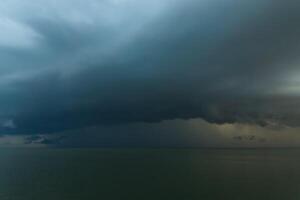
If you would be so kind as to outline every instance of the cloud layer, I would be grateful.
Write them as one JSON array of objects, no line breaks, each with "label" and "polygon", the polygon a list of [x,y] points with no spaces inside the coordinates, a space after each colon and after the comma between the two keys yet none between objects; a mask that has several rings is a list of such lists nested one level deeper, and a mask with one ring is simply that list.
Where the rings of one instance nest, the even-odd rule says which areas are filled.
[{"label": "cloud layer", "polygon": [[243,2],[232,0],[224,2],[220,0],[188,0],[183,2],[175,0],[155,1],[121,0],[88,1],[78,0],[49,1],[37,0],[25,1],[17,0],[1,1],[0,12],[0,64],[0,134],[35,134],[49,133],[98,125],[124,124],[138,122],[158,122],[171,119],[181,119],[200,118],[212,123],[247,123],[273,127],[292,126],[300,126],[299,92],[298,86],[300,78],[300,73],[298,69],[300,40],[299,11],[300,5],[297,1],[258,0]]}]

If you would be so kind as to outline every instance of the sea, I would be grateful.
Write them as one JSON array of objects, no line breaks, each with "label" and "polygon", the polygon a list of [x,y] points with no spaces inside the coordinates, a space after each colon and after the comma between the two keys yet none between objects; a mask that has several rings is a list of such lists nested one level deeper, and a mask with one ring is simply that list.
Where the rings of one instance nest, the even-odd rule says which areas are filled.
[{"label": "sea", "polygon": [[300,150],[296,149],[160,149],[85,149],[27,148],[0,148],[0,200],[300,200]]}]

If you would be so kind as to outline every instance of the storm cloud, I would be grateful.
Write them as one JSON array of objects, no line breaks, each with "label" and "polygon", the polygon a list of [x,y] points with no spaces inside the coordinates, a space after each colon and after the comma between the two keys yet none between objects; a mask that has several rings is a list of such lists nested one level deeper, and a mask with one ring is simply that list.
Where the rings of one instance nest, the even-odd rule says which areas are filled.
[{"label": "storm cloud", "polygon": [[299,68],[300,28],[300,5],[297,1],[257,0],[252,1],[190,0],[185,1],[167,0],[140,1],[136,0],[75,0],[51,1],[41,0],[22,1],[18,0],[4,0],[0,5],[0,129],[2,134],[48,134],[66,130],[99,125],[113,125],[144,122],[149,123],[167,120],[200,118],[210,123],[241,123],[272,127],[300,126],[299,86],[300,72]]}]

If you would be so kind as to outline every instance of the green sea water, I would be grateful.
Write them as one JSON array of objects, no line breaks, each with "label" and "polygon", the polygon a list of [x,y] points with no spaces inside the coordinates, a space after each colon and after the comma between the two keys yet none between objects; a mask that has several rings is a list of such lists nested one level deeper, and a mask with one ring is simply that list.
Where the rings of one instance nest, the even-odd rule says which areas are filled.
[{"label": "green sea water", "polygon": [[0,200],[108,200],[300,200],[300,150],[233,150],[217,149],[213,150],[185,149],[34,149],[2,148],[0,152]]}]

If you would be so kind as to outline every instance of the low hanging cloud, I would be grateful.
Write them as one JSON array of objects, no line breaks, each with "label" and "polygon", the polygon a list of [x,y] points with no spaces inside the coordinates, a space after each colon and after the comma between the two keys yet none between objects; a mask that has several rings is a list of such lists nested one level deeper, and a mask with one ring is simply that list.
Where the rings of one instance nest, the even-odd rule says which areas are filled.
[{"label": "low hanging cloud", "polygon": [[3,128],[8,129],[12,129],[16,128],[16,127],[13,120],[11,119],[0,119],[0,126]]},{"label": "low hanging cloud", "polygon": [[[258,0],[243,2],[232,0],[224,2],[220,0],[205,1],[188,0],[183,2],[175,0],[153,1],[124,0],[118,1],[108,0],[99,2],[94,0],[32,1],[11,0],[5,1],[0,9],[0,28],[6,28],[0,34],[0,118],[12,120],[0,127],[2,134],[43,134],[98,125],[113,125],[140,122],[160,122],[166,120],[200,118],[215,124],[238,123],[252,124],[274,128],[300,126],[299,92],[297,88],[299,56],[300,40],[299,11],[300,5],[297,1]],[[9,37],[17,38],[16,40],[6,39]]]},{"label": "low hanging cloud", "polygon": [[25,145],[42,145],[52,147],[101,147],[112,148],[135,147],[151,148],[160,147],[182,148],[189,147],[196,148],[200,147],[209,148],[213,147],[222,148],[237,148],[246,147],[250,148],[271,147],[298,147],[300,144],[299,128],[271,129],[253,124],[245,124],[237,123],[231,124],[227,123],[223,124],[215,124],[209,123],[201,119],[196,119],[186,120],[178,119],[176,120],[167,120],[157,123],[151,123],[139,122],[127,124],[100,125],[96,126],[83,128],[76,130],[67,130],[53,134],[43,135],[19,136],[25,141]]}]

